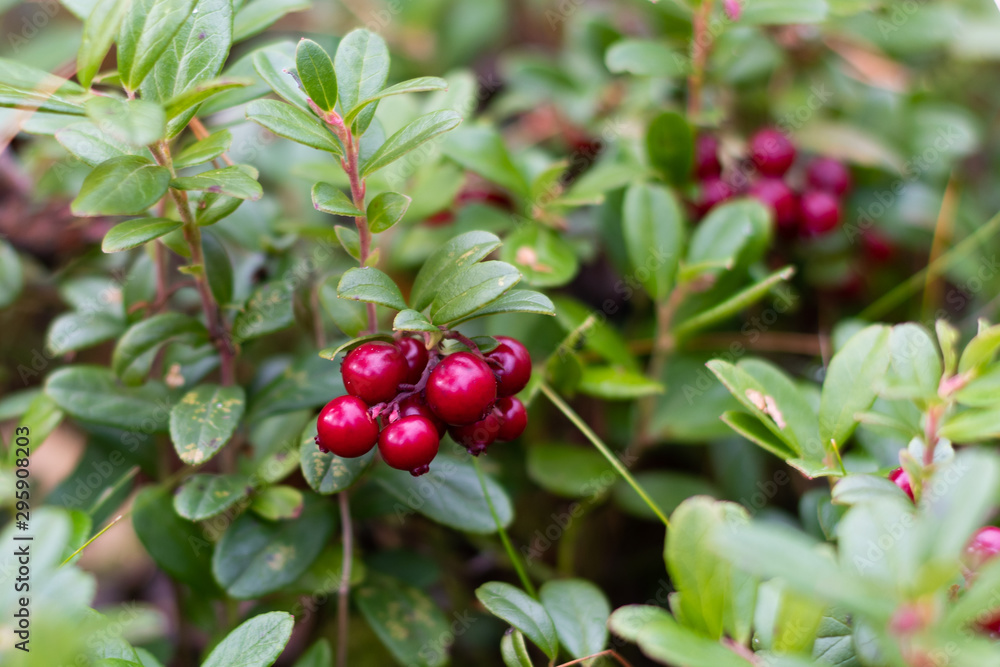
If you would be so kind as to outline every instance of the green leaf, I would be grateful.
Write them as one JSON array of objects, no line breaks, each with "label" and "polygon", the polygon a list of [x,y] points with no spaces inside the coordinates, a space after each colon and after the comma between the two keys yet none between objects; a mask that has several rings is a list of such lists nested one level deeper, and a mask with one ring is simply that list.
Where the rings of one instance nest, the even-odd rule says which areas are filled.
[{"label": "green leaf", "polygon": [[690,180],[694,157],[694,137],[690,126],[684,116],[672,111],[665,111],[654,118],[648,127],[645,139],[646,151],[651,165],[665,177],[668,183],[678,185],[686,183]]},{"label": "green leaf", "polygon": [[434,299],[440,284],[488,255],[501,245],[500,239],[492,233],[481,231],[471,231],[455,237],[440,247],[427,259],[415,278],[411,292],[411,299],[414,309],[421,311],[428,307]]},{"label": "green leaf", "polygon": [[223,387],[211,384],[202,384],[186,393],[170,412],[170,434],[175,450],[182,461],[190,465],[202,464],[212,458],[229,440],[239,425],[246,403],[244,391],[240,386]]},{"label": "green leaf", "polygon": [[113,353],[111,365],[112,371],[128,385],[133,386],[141,383],[148,373],[152,363],[152,354],[166,343],[177,340],[192,344],[207,342],[209,334],[201,323],[189,316],[174,312],[167,312],[152,316],[131,326],[119,340]]},{"label": "green leaf", "polygon": [[641,373],[618,366],[589,366],[584,369],[578,389],[581,393],[608,400],[632,400],[643,397],[662,393],[666,390],[661,383],[651,380]]},{"label": "green leaf", "polygon": [[517,630],[513,630],[504,634],[501,641],[501,656],[504,662],[505,667],[533,667],[525,642],[523,633]]},{"label": "green leaf", "polygon": [[608,639],[607,623],[612,610],[605,595],[597,586],[583,579],[551,580],[542,586],[539,592],[541,602],[554,624],[558,640],[573,658],[581,659],[600,652],[606,647]]},{"label": "green leaf", "polygon": [[956,372],[958,361],[957,346],[961,337],[961,333],[945,320],[936,320],[935,329],[944,362],[944,374],[950,376]]},{"label": "green leaf", "polygon": [[458,126],[463,119],[457,112],[449,110],[440,110],[422,116],[413,121],[391,136],[365,161],[360,170],[360,174],[363,178],[385,167],[431,139]]},{"label": "green leaf", "polygon": [[179,152],[173,159],[173,166],[178,169],[199,165],[215,159],[230,149],[233,138],[231,132],[227,129],[223,129],[189,145]]},{"label": "green leaf", "polygon": [[117,49],[118,71],[125,89],[136,91],[140,85],[170,44],[172,39],[190,15],[195,4],[194,0],[134,0],[128,4],[128,9],[122,22],[117,39]]},{"label": "green leaf", "polygon": [[20,257],[14,249],[7,241],[0,239],[0,309],[5,308],[13,303],[21,293],[23,286],[23,272]]},{"label": "green leaf", "polygon": [[993,361],[1000,346],[1000,325],[995,325],[981,330],[967,345],[960,358],[958,368],[958,373],[965,373],[971,371],[978,371]]},{"label": "green leaf", "polygon": [[194,524],[180,517],[175,511],[170,493],[164,487],[149,485],[142,489],[134,500],[132,514],[132,524],[138,538],[158,567],[176,579],[210,594],[218,590],[210,576],[210,563],[212,544],[205,540],[201,529]]},{"label": "green leaf", "polygon": [[94,123],[87,121],[82,121],[67,126],[57,131],[54,136],[59,143],[69,152],[88,165],[94,167],[112,158],[120,157],[128,155],[141,155],[144,150],[113,138],[99,129]]},{"label": "green leaf", "polygon": [[956,443],[972,443],[995,439],[1000,437],[1000,408],[995,407],[991,409],[975,409],[963,411],[949,416],[945,420],[939,431],[939,435]]},{"label": "green leaf", "polygon": [[294,71],[295,63],[294,59],[276,47],[265,47],[254,53],[252,60],[254,68],[258,74],[272,90],[286,101],[306,112],[306,117],[310,118],[311,122],[316,122],[307,101],[307,96],[295,82],[290,72]]},{"label": "green leaf", "polygon": [[736,293],[718,304],[692,316],[677,325],[674,330],[674,334],[679,337],[688,336],[700,330],[732,317],[753,305],[769,294],[777,285],[790,279],[794,274],[794,267],[788,266],[773,273],[756,283]]},{"label": "green leaf", "polygon": [[169,122],[167,134],[170,138],[177,136],[186,126],[195,113],[194,108],[215,95],[231,89],[247,87],[253,84],[255,80],[248,78],[218,78],[209,80],[205,80],[172,97],[165,100],[165,111]]},{"label": "green leaf", "polygon": [[84,22],[82,37],[77,56],[77,77],[81,86],[89,88],[93,79],[109,50],[129,5],[126,0],[99,0]]},{"label": "green leaf", "polygon": [[344,273],[338,285],[338,294],[340,298],[377,304],[398,310],[404,310],[407,306],[398,287],[392,279],[380,270],[370,267],[353,268]]},{"label": "green leaf", "polygon": [[237,13],[234,22],[234,42],[242,41],[263,31],[288,13],[304,11],[311,7],[311,2],[307,0],[250,0]]},{"label": "green leaf", "polygon": [[636,39],[623,39],[610,46],[605,55],[605,63],[609,71],[616,73],[626,73],[639,76],[676,77],[685,74],[688,70],[688,58],[659,41]]},{"label": "green leaf", "polygon": [[749,575],[735,568],[712,550],[711,534],[723,526],[746,525],[749,521],[749,514],[739,505],[697,496],[682,503],[672,515],[665,550],[667,568],[676,591],[671,606],[688,627],[718,641],[726,634],[742,645],[750,639],[756,597],[757,581]]},{"label": "green leaf", "polygon": [[529,195],[530,187],[525,178],[515,165],[498,131],[492,127],[478,126],[474,127],[464,127],[451,134],[443,143],[443,152],[451,159],[463,167],[478,174],[488,180],[524,197]]},{"label": "green leaf", "polygon": [[786,25],[820,23],[826,18],[828,7],[826,0],[756,0],[743,7],[739,22],[743,25]]},{"label": "green leaf", "polygon": [[336,286],[341,276],[333,275],[325,279],[319,288],[319,300],[324,309],[340,330],[345,334],[351,337],[355,337],[367,327],[367,318],[364,306],[360,303],[338,298]]},{"label": "green leaf", "polygon": [[554,660],[558,653],[559,647],[555,625],[544,607],[523,591],[509,584],[501,582],[489,582],[476,589],[476,597],[490,612],[521,632],[545,653],[549,658]]},{"label": "green leaf", "polygon": [[708,667],[752,667],[752,663],[714,640],[709,639],[680,624],[671,616],[665,614],[644,625],[636,638],[636,642],[645,655],[664,664],[677,664]]},{"label": "green leaf", "polygon": [[876,384],[884,375],[890,363],[889,339],[890,328],[880,325],[872,325],[855,334],[833,357],[829,363],[823,385],[819,415],[820,438],[826,448],[832,441],[837,448],[842,448],[856,427],[855,414],[868,410],[876,399]]},{"label": "green leaf", "polygon": [[400,221],[405,214],[412,200],[409,196],[394,192],[383,192],[376,196],[369,204],[367,208],[367,216],[370,229],[373,233],[380,233],[386,231]]},{"label": "green leaf", "polygon": [[631,642],[636,642],[643,629],[652,622],[665,618],[671,618],[669,614],[664,608],[657,606],[632,604],[619,608],[612,613],[608,621],[608,626],[610,630],[620,637]]},{"label": "green leaf", "polygon": [[902,491],[896,484],[884,477],[876,475],[860,474],[852,474],[836,482],[831,494],[832,502],[838,505],[851,505],[868,502],[877,499],[889,497],[898,499]]},{"label": "green leaf", "polygon": [[302,492],[291,486],[278,485],[265,488],[254,497],[250,509],[258,515],[268,520],[277,521],[297,518],[301,512],[303,505],[303,497]]},{"label": "green leaf", "polygon": [[889,340],[891,371],[891,377],[901,385],[914,389],[919,393],[931,397],[936,397],[942,374],[942,363],[933,338],[922,326],[910,323],[895,326],[890,330]]},{"label": "green leaf", "polygon": [[[637,472],[635,479],[638,484],[664,513],[670,514],[685,500],[694,496],[704,496],[719,497],[720,493],[713,485],[700,476],[666,471]],[[618,480],[613,486],[613,496],[616,503],[626,512],[639,518],[656,522],[660,520],[647,504],[625,480]]]},{"label": "green leaf", "polygon": [[373,95],[357,103],[344,117],[345,124],[350,126],[358,116],[363,111],[372,103],[390,96],[419,92],[442,90],[447,90],[447,82],[443,79],[436,77],[420,77],[412,79],[384,88]]},{"label": "green leaf", "polygon": [[171,187],[182,190],[200,190],[242,199],[248,199],[254,201],[260,199],[263,193],[261,186],[254,176],[247,172],[248,168],[242,165],[236,165],[205,171],[195,176],[174,178],[170,183]]},{"label": "green leaf", "polygon": [[528,313],[555,316],[555,308],[551,300],[543,294],[532,290],[513,289],[503,295],[486,306],[450,323],[453,326],[481,317],[498,314],[509,313]]},{"label": "green leaf", "polygon": [[319,494],[328,495],[340,492],[351,486],[366,469],[374,458],[374,449],[366,455],[355,458],[344,458],[320,450],[315,441],[317,434],[317,421],[311,418],[300,436],[300,465],[303,476],[311,488]]},{"label": "green leaf", "polygon": [[178,229],[182,226],[182,222],[164,218],[137,218],[118,224],[107,232],[102,243],[102,251],[106,253],[118,252],[134,248]]},{"label": "green leaf", "polygon": [[1000,364],[993,364],[980,372],[981,374],[955,393],[955,398],[960,404],[976,407],[991,407],[997,405],[1000,394]]},{"label": "green leaf", "polygon": [[213,474],[195,474],[185,480],[173,498],[173,506],[177,514],[192,521],[201,521],[215,516],[244,501],[249,495],[252,488],[248,478],[242,475],[234,474],[221,475]]},{"label": "green leaf", "polygon": [[[699,224],[692,235],[685,262],[690,265],[715,264],[729,268],[748,265],[758,260],[770,245],[772,236],[771,213],[757,200],[737,200],[714,207]],[[715,269],[714,273],[721,273],[723,269]]]},{"label": "green leaf", "polygon": [[216,579],[232,597],[239,599],[251,599],[277,591],[296,580],[315,559],[333,532],[335,521],[328,504],[312,496],[306,496],[302,512],[298,519],[276,522],[265,521],[252,513],[245,513],[236,519],[217,544],[212,560],[212,571]]},{"label": "green leaf", "polygon": [[775,435],[759,418],[743,412],[735,411],[727,411],[721,417],[722,421],[739,434],[764,449],[784,460],[792,459],[796,454],[783,439]]},{"label": "green leaf", "polygon": [[594,498],[604,495],[617,480],[616,473],[604,457],[592,448],[558,443],[540,443],[528,448],[526,465],[528,476],[543,489],[555,494],[572,498]]},{"label": "green leaf", "polygon": [[357,589],[354,599],[369,625],[384,645],[400,664],[416,667],[442,667],[448,663],[447,644],[441,642],[441,638],[449,634],[449,621],[431,598],[425,593],[394,578],[383,575],[369,576],[367,581]]},{"label": "green leaf", "polygon": [[160,383],[150,382],[140,387],[124,387],[118,384],[110,370],[105,367],[78,365],[62,368],[52,373],[46,381],[45,391],[62,410],[79,419],[131,431],[140,431],[144,433],[161,433],[167,431],[167,417],[170,405],[166,388]]},{"label": "green leaf", "polygon": [[44,71],[7,58],[0,58],[0,107],[12,107],[83,116],[84,110],[80,99],[86,95],[87,91],[76,83]]},{"label": "green leaf", "polygon": [[315,209],[325,213],[349,217],[360,217],[365,215],[364,211],[359,210],[345,193],[337,187],[328,183],[321,182],[315,184],[312,189],[312,200]]},{"label": "green leaf", "polygon": [[522,226],[513,233],[506,237],[501,253],[501,259],[515,266],[522,274],[526,282],[534,286],[543,287],[555,287],[564,285],[575,277],[579,268],[578,258],[572,245],[556,232],[540,225],[528,224]]},{"label": "green leaf", "polygon": [[406,309],[399,312],[394,319],[393,326],[393,331],[406,331],[440,333],[440,329],[435,325],[423,314],[415,310],[410,309]]},{"label": "green leaf", "polygon": [[301,144],[342,156],[343,150],[332,134],[321,125],[321,121],[298,108],[277,100],[264,100],[251,101],[246,108],[246,117],[278,135]]},{"label": "green leaf", "polygon": [[233,324],[232,332],[234,340],[241,342],[279,331],[292,325],[294,320],[291,286],[283,279],[259,285],[251,295],[241,311],[237,314]]},{"label": "green leaf", "polygon": [[341,352],[349,351],[367,342],[376,341],[383,341],[390,342],[394,339],[391,334],[381,333],[376,333],[357,337],[335,347],[325,348],[318,353],[319,357],[332,361]]},{"label": "green leaf", "polygon": [[[396,521],[401,522],[416,511],[441,524],[464,532],[480,534],[492,534],[498,530],[486,501],[481,483],[472,464],[438,455],[428,474],[413,478],[408,472],[379,466],[372,471],[371,478],[396,501],[391,508]],[[508,526],[513,519],[513,507],[509,496],[500,484],[487,475],[486,485],[501,525]]]},{"label": "green leaf", "polygon": [[[357,29],[345,35],[338,46],[334,61],[336,79],[339,85],[340,104],[345,116],[363,101],[373,97],[382,90],[385,85],[389,72],[390,56],[384,40],[378,35],[364,29]],[[366,106],[358,115],[352,127],[356,128],[356,135],[361,136],[372,122],[377,106],[377,101]]]},{"label": "green leaf", "polygon": [[242,623],[215,647],[202,664],[202,667],[271,667],[282,653],[292,634],[294,619],[292,615],[285,612],[275,611],[256,616]]},{"label": "green leaf", "polygon": [[[48,395],[41,393],[32,400],[27,409],[21,417],[13,434],[30,434],[31,451],[33,452],[46,441],[48,437],[62,421],[65,414]],[[18,456],[18,447],[14,447],[15,441],[12,437],[9,450],[7,463],[12,469]]]},{"label": "green leaf", "polygon": [[71,206],[74,216],[93,217],[109,215],[138,215],[159,201],[167,191],[170,179],[170,170],[154,164],[147,158],[130,155],[110,159],[102,163],[85,178],[78,195]]},{"label": "green leaf", "polygon": [[294,667],[332,667],[333,663],[333,655],[331,647],[329,643],[326,639],[319,639],[307,650],[300,656],[299,660],[295,663]]},{"label": "green leaf", "polygon": [[493,302],[519,282],[521,276],[516,268],[504,262],[488,261],[473,264],[445,280],[439,287],[430,308],[431,320],[436,324],[446,324],[465,317]]},{"label": "green leaf", "polygon": [[635,184],[628,188],[624,201],[622,225],[627,253],[636,278],[641,282],[654,300],[665,299],[673,286],[679,258],[684,240],[681,212],[675,197],[669,190],[660,186],[647,184]]},{"label": "green leaf", "polygon": [[295,58],[298,75],[304,89],[315,104],[326,113],[333,110],[337,101],[337,80],[332,60],[324,49],[314,41],[304,38],[297,44]]}]

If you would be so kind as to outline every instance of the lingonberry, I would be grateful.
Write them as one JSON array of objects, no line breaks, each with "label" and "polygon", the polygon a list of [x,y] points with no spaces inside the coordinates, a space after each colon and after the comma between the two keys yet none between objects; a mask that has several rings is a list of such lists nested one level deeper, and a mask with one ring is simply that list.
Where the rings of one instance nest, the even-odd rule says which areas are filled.
[{"label": "lingonberry", "polygon": [[904,469],[900,467],[895,469],[889,473],[889,480],[895,483],[900,489],[904,491],[911,501],[915,502],[915,498],[913,489],[908,475]]},{"label": "lingonberry", "polygon": [[1000,611],[992,611],[984,620],[976,621],[976,626],[980,631],[993,637],[1000,635]]},{"label": "lingonberry", "polygon": [[966,549],[965,561],[971,569],[976,570],[988,561],[1000,555],[1000,527],[988,526],[979,530],[970,541]]},{"label": "lingonberry", "polygon": [[438,452],[440,438],[434,425],[430,420],[420,416],[408,416],[396,420],[383,429],[378,441],[379,451],[384,461],[392,468],[409,471],[414,477],[428,472],[430,464]]},{"label": "lingonberry", "polygon": [[697,137],[695,148],[694,166],[696,175],[699,180],[705,180],[719,176],[722,170],[718,155],[719,147],[717,139],[713,135],[702,134]]},{"label": "lingonberry", "polygon": [[374,446],[379,436],[379,429],[375,420],[369,413],[365,402],[354,396],[347,395],[333,399],[322,410],[317,421],[317,433],[316,442],[320,450],[346,458],[359,457],[369,452]]},{"label": "lingonberry", "polygon": [[524,345],[515,339],[505,336],[496,336],[499,345],[486,355],[487,360],[495,372],[497,379],[497,396],[502,397],[514,395],[521,391],[529,382],[532,368],[530,356]]},{"label": "lingonberry", "polygon": [[832,230],[839,224],[841,215],[839,202],[837,198],[828,192],[820,190],[811,190],[806,192],[801,196],[800,205],[803,232],[810,236],[817,236],[825,234]]},{"label": "lingonberry", "polygon": [[795,230],[799,221],[799,206],[795,194],[783,180],[776,178],[766,178],[758,181],[750,188],[749,195],[770,208],[773,212],[778,230],[786,234]]},{"label": "lingonberry", "polygon": [[408,384],[417,384],[421,378],[428,361],[428,352],[424,344],[415,338],[407,337],[403,337],[397,341],[397,345],[404,355],[408,368],[407,375],[405,381]]},{"label": "lingonberry", "polygon": [[823,190],[838,196],[845,194],[851,188],[851,179],[850,172],[844,164],[832,158],[821,157],[813,160],[807,168],[806,176],[808,182],[813,188]]},{"label": "lingonberry", "polygon": [[439,436],[443,436],[446,430],[446,424],[437,417],[427,405],[424,397],[420,394],[414,394],[401,401],[398,406],[400,417],[413,416],[420,416],[429,419],[435,426],[438,432]]},{"label": "lingonberry", "polygon": [[869,229],[862,234],[862,240],[866,255],[875,262],[881,263],[889,261],[895,253],[895,247],[890,239],[876,231]]},{"label": "lingonberry", "polygon": [[491,412],[483,419],[472,424],[449,427],[448,432],[456,443],[466,448],[470,454],[477,456],[486,450],[488,446],[495,441],[502,428],[502,424],[499,418]]},{"label": "lingonberry", "polygon": [[369,342],[359,346],[346,355],[342,365],[343,380],[348,393],[361,399],[369,405],[373,405],[392,399],[397,393],[399,385],[405,381],[409,372],[407,361],[399,347],[393,344],[384,342]]},{"label": "lingonberry", "polygon": [[520,437],[527,425],[527,412],[522,402],[517,397],[504,397],[497,400],[495,410],[499,414],[500,428],[496,436],[497,441],[510,441]]},{"label": "lingonberry", "polygon": [[786,173],[793,163],[796,155],[795,147],[787,137],[776,129],[765,129],[756,133],[751,139],[750,148],[752,159],[762,174],[778,177]]},{"label": "lingonberry", "polygon": [[705,180],[701,183],[700,195],[695,205],[698,215],[703,216],[716,206],[734,197],[736,192],[732,185],[717,177],[713,177]]},{"label": "lingonberry", "polygon": [[457,425],[471,424],[484,418],[494,404],[497,394],[497,381],[489,367],[483,360],[469,352],[458,352],[448,356],[436,366],[430,375],[425,393],[427,404],[436,415],[448,424]]}]

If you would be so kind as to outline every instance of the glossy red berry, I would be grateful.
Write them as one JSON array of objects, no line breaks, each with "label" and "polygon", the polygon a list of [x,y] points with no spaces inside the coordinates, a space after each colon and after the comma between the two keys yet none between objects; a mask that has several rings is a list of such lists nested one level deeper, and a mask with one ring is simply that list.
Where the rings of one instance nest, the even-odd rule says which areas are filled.
[{"label": "glossy red berry", "polygon": [[817,190],[812,190],[804,193],[800,200],[800,206],[803,232],[810,236],[819,236],[834,230],[839,223],[841,216],[839,201],[836,197],[828,192]]},{"label": "glossy red berry", "polygon": [[987,562],[1000,555],[1000,527],[988,526],[979,530],[970,541],[966,549],[965,562],[973,569],[977,569]]},{"label": "glossy red berry", "polygon": [[705,179],[701,184],[700,195],[695,205],[697,210],[698,215],[703,216],[716,206],[734,197],[736,193],[735,188],[728,183],[717,177]]},{"label": "glossy red berry", "polygon": [[470,454],[477,456],[486,450],[488,446],[495,441],[502,428],[500,419],[492,412],[483,419],[472,424],[457,426],[450,426],[448,431],[454,441],[464,447]]},{"label": "glossy red berry", "polygon": [[434,425],[430,420],[420,416],[408,416],[394,421],[383,429],[378,441],[379,452],[386,463],[396,469],[409,471],[414,477],[428,472],[430,464],[438,452],[440,438]]},{"label": "glossy red berry", "polygon": [[414,394],[401,401],[398,406],[400,417],[413,416],[420,416],[429,419],[435,426],[439,435],[443,437],[446,431],[446,424],[437,417],[427,405],[425,400],[421,394]]},{"label": "glossy red berry", "polygon": [[911,483],[907,473],[902,467],[895,469],[889,473],[889,480],[895,483],[900,489],[904,491],[911,501],[915,502],[915,498]]},{"label": "glossy red berry", "polygon": [[371,342],[360,345],[347,354],[342,365],[342,371],[345,387],[350,394],[359,398],[371,405],[390,400],[397,394],[399,385],[405,382],[409,369],[406,359],[398,346],[386,342]]},{"label": "glossy red berry", "polygon": [[718,156],[719,148],[719,144],[716,138],[712,135],[702,134],[697,137],[695,148],[694,166],[696,175],[699,180],[704,180],[717,177],[721,174],[722,168]]},{"label": "glossy red berry", "polygon": [[522,402],[517,397],[505,397],[497,400],[495,411],[499,412],[500,428],[495,439],[499,441],[510,441],[520,437],[526,428],[528,419],[526,410]]},{"label": "glossy red berry", "polygon": [[813,160],[808,166],[806,175],[809,185],[816,189],[827,191],[836,196],[840,196],[846,193],[851,187],[851,179],[850,172],[844,164],[832,158],[822,157]]},{"label": "glossy red berry", "polygon": [[369,452],[374,446],[379,436],[379,428],[374,418],[369,414],[367,405],[359,398],[347,395],[336,398],[329,402],[322,410],[317,421],[317,433],[316,442],[320,450],[346,458],[359,457]]},{"label": "glossy red berry", "polygon": [[486,355],[487,360],[497,377],[497,395],[501,397],[514,395],[521,391],[530,380],[532,368],[530,355],[524,345],[514,338],[503,336],[496,336],[499,345]]},{"label": "glossy red berry", "polygon": [[748,194],[762,203],[773,211],[778,230],[786,234],[795,230],[799,222],[799,204],[795,194],[783,180],[775,178],[765,178],[754,183]]},{"label": "glossy red berry", "polygon": [[446,357],[431,372],[425,393],[427,404],[436,415],[448,424],[457,425],[471,424],[484,418],[493,406],[497,396],[497,381],[489,366],[480,358],[468,352],[457,352]]},{"label": "glossy red berry", "polygon": [[776,129],[765,129],[756,133],[751,139],[750,148],[752,159],[762,174],[779,177],[785,174],[792,165],[795,159],[796,153],[795,147],[787,137]]},{"label": "glossy red berry", "polygon": [[408,368],[407,375],[405,381],[406,384],[417,384],[421,378],[424,371],[427,365],[429,356],[425,345],[420,341],[414,338],[408,337],[404,337],[397,341],[397,345],[404,355]]}]

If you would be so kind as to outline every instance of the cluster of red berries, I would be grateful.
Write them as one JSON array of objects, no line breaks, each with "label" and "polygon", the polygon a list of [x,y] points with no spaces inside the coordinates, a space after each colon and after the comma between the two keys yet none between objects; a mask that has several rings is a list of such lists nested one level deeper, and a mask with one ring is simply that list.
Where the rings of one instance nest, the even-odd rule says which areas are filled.
[{"label": "cluster of red berries", "polygon": [[525,387],[531,376],[531,361],[527,350],[518,340],[497,335],[498,345],[487,354],[460,350],[441,358],[436,350],[430,351],[416,338],[402,337],[394,342],[367,342],[349,351],[342,364],[341,371],[348,394],[334,399],[324,407],[318,418],[316,443],[321,450],[347,459],[368,454],[377,443],[381,457],[390,467],[409,471],[415,476],[425,473],[438,452],[441,437],[447,432],[473,455],[482,454],[494,441],[510,441],[520,436],[527,424],[526,407],[514,396]]},{"label": "cluster of red berries", "polygon": [[700,135],[696,141],[695,173],[700,185],[701,194],[695,205],[696,212],[700,217],[716,206],[738,195],[747,195],[760,201],[772,209],[779,232],[786,236],[818,237],[834,230],[841,221],[841,199],[851,188],[850,172],[841,162],[827,157],[814,158],[807,166],[805,173],[806,185],[799,194],[788,184],[787,176],[796,159],[796,148],[785,135],[774,129],[763,129],[751,137],[749,162],[756,168],[739,174],[740,178],[724,179],[719,158],[719,143],[712,135]]}]

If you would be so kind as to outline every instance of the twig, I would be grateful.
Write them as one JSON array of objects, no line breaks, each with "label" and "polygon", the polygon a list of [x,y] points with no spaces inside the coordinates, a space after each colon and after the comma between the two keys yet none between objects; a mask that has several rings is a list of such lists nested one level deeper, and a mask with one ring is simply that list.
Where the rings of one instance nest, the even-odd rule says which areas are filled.
[{"label": "twig", "polygon": [[[188,125],[197,139],[200,140],[207,138],[210,134],[198,117],[193,117]],[[229,157],[227,153],[223,152],[221,155],[222,160],[226,163],[227,166],[233,166],[234,162]]]},{"label": "twig", "polygon": [[572,665],[582,664],[583,662],[601,657],[610,657],[615,659],[623,667],[633,667],[627,660],[612,649],[607,650],[577,659],[558,665],[558,667],[569,667]]}]

